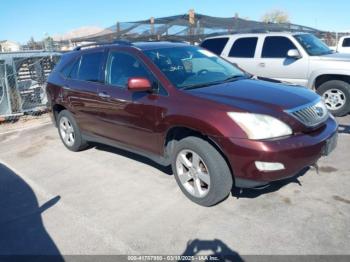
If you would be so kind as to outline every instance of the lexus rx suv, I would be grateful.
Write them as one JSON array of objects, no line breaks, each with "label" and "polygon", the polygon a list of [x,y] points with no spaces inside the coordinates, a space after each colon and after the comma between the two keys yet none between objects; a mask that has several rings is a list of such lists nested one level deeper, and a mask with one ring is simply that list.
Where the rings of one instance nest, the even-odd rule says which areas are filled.
[{"label": "lexus rx suv", "polygon": [[337,123],[327,109],[320,96],[308,89],[273,82],[257,80],[225,60],[204,49],[182,43],[166,42],[142,42],[136,43],[118,42],[113,44],[79,47],[73,51],[64,55],[49,77],[47,88],[48,98],[53,120],[63,143],[69,150],[76,151],[86,149],[90,142],[107,144],[145,156],[165,166],[171,165],[176,180],[183,193],[191,200],[203,206],[211,206],[226,198],[234,185],[240,188],[250,188],[265,185],[272,181],[284,179],[295,175],[308,166],[315,164],[321,156],[327,155],[335,148],[337,139]]}]

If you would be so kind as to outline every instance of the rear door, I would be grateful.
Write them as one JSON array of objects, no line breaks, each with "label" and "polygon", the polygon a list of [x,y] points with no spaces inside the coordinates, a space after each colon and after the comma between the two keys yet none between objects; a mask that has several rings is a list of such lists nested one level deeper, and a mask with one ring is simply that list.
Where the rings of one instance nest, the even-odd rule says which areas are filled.
[{"label": "rear door", "polygon": [[307,57],[302,57],[298,59],[294,58],[291,58],[287,56],[288,51],[292,49],[297,49],[301,55],[303,53],[296,46],[288,37],[282,36],[265,36],[261,52],[255,62],[258,68],[256,74],[263,77],[272,78],[279,80],[306,86],[307,82],[309,61]]},{"label": "rear door", "polygon": [[101,84],[101,72],[104,53],[104,49],[99,50],[86,50],[72,63],[65,68],[64,68],[62,73],[66,75],[65,84],[63,88],[64,96],[68,103],[71,111],[74,115],[77,122],[81,130],[85,133],[89,133],[96,134],[98,131],[98,113],[95,109],[99,99],[97,92],[98,88]]}]

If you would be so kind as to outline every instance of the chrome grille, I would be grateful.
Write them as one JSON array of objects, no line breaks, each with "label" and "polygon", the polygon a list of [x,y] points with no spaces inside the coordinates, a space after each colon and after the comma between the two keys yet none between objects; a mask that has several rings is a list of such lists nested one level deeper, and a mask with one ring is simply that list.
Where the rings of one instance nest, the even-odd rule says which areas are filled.
[{"label": "chrome grille", "polygon": [[318,125],[322,123],[328,118],[329,114],[327,109],[323,101],[319,100],[318,101],[290,110],[288,110],[288,114],[289,113],[305,125],[309,127],[313,127]]}]

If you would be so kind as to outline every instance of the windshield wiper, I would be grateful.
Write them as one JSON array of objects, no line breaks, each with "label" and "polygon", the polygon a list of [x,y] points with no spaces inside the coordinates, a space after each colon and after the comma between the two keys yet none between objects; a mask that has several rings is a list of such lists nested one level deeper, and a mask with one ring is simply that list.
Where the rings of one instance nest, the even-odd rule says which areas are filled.
[{"label": "windshield wiper", "polygon": [[190,85],[182,87],[179,89],[186,90],[192,89],[205,87],[213,85],[220,84],[228,82],[239,79],[243,77],[250,77],[247,75],[234,75],[222,80],[216,81],[205,83]]},{"label": "windshield wiper", "polygon": [[181,87],[180,88],[180,89],[185,90],[200,88],[209,86],[222,83],[222,81],[215,81],[213,82],[198,84],[189,85]]},{"label": "windshield wiper", "polygon": [[223,82],[228,82],[242,78],[249,77],[246,75],[233,75],[235,76],[231,76],[222,81]]}]

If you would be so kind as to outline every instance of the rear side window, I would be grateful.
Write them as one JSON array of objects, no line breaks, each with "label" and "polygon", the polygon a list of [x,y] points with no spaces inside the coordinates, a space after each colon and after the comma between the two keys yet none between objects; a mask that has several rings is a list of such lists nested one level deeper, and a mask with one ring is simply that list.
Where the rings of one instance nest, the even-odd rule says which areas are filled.
[{"label": "rear side window", "polygon": [[350,38],[344,38],[342,46],[345,47],[350,47]]},{"label": "rear side window", "polygon": [[[100,70],[102,62],[103,56],[103,52],[97,52],[95,53],[91,53],[83,54],[81,57],[80,65],[78,70],[77,79],[80,80],[86,81],[99,82],[100,80]],[[71,74],[73,79],[73,77],[72,72],[73,74],[74,69],[73,69]]]},{"label": "rear side window", "polygon": [[287,57],[287,54],[290,49],[296,49],[295,45],[287,38],[285,37],[276,36],[272,36],[270,37],[266,37],[265,39],[261,56],[264,58],[283,58]]},{"label": "rear side window", "polygon": [[229,53],[229,57],[249,58],[253,58],[255,54],[256,47],[258,39],[257,37],[251,37],[247,38],[241,38],[236,40],[233,45]]},{"label": "rear side window", "polygon": [[220,55],[222,52],[224,48],[228,41],[228,38],[216,38],[212,39],[209,39],[202,42],[201,47],[202,47],[218,55]]}]

